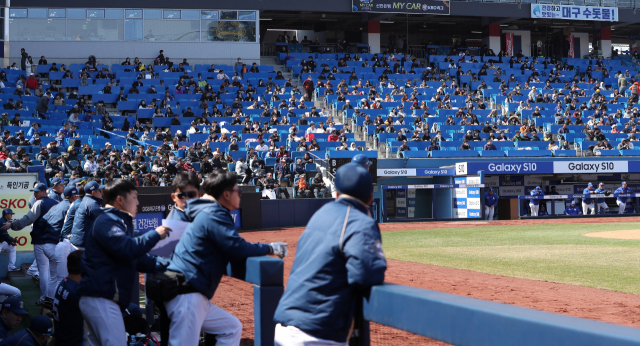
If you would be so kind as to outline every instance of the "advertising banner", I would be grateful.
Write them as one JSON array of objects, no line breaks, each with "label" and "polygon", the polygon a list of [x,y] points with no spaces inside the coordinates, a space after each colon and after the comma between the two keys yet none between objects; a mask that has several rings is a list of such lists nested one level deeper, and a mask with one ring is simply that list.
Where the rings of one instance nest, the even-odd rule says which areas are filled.
[{"label": "advertising banner", "polygon": [[[29,191],[37,179],[37,173],[26,173],[24,174],[0,174],[0,211],[8,208],[14,211],[13,220],[20,219],[29,212],[28,202],[33,193]],[[30,234],[32,227],[29,226],[20,231],[9,231],[9,235],[17,240],[17,251],[33,251]]]},{"label": "advertising banner", "polygon": [[506,33],[505,36],[505,52],[507,52],[508,56],[513,56],[514,54],[514,34],[512,33]]},{"label": "advertising banner", "polygon": [[618,22],[618,8],[612,7],[593,7],[581,6],[541,4],[531,4],[531,18],[544,18],[559,19],[576,20],[599,21],[609,21]]},{"label": "advertising banner", "polygon": [[573,35],[568,35],[567,37],[569,44],[568,58],[573,58],[575,57],[574,48],[574,39]]},{"label": "advertising banner", "polygon": [[423,0],[419,2],[396,1],[390,0],[352,0],[352,12],[367,12],[390,13],[432,14],[449,15],[450,13],[450,1],[446,0],[442,0],[438,1],[434,0]]},{"label": "advertising banner", "polygon": [[164,219],[164,212],[153,212],[151,213],[137,213],[133,221],[134,227],[139,233],[143,234],[151,230],[154,230],[162,224],[162,219]]}]

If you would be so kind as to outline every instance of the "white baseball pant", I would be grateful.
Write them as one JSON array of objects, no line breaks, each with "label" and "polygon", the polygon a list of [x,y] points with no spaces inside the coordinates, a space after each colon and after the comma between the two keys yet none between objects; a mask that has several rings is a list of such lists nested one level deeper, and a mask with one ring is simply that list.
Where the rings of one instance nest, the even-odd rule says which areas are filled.
[{"label": "white baseball pant", "polygon": [[[57,265],[57,274],[58,284],[62,280],[68,276],[67,263],[67,258],[70,253],[71,248],[70,239],[65,239],[56,245],[55,254],[56,261]],[[56,288],[58,285],[55,285]]]},{"label": "white baseball pant", "polygon": [[602,209],[607,210],[608,210],[608,206],[605,202],[601,202],[596,204],[597,211],[598,215]]},{"label": "white baseball pant", "polygon": [[36,276],[38,275],[37,258],[34,258],[34,260],[32,264],[29,268],[27,272],[27,274],[32,276]]},{"label": "white baseball pant", "polygon": [[169,346],[197,346],[199,343],[201,329],[205,334],[212,334],[216,335],[216,346],[238,346],[241,340],[242,328],[241,322],[234,316],[213,304],[201,293],[191,293],[179,295],[173,299],[164,303],[167,311],[168,316],[171,320],[170,329]]},{"label": "white baseball pant", "polygon": [[485,212],[486,220],[493,220],[494,215],[494,211],[495,209],[492,205],[492,207],[485,206]]},{"label": "white baseball pant", "polygon": [[582,202],[583,215],[592,214],[590,215],[595,215],[595,212],[594,203],[587,204],[584,202]]},{"label": "white baseball pant", "polygon": [[79,307],[85,320],[85,340],[87,345],[92,346],[117,345],[127,345],[127,339],[126,332],[121,310],[117,303],[109,299],[83,296],[79,300]]},{"label": "white baseball pant", "polygon": [[55,257],[55,252],[56,244],[36,244],[34,247],[34,251],[38,266],[40,288],[41,292],[40,300],[44,300],[47,297],[55,297],[56,284],[58,283],[57,274],[57,265]]},{"label": "white baseball pant", "polygon": [[282,326],[281,324],[277,324],[275,328],[274,346],[321,346],[325,345],[330,346],[347,346],[347,342],[339,342],[316,338],[307,334],[294,326]]},{"label": "white baseball pant", "polygon": [[21,291],[17,288],[8,284],[0,283],[0,295],[3,295],[9,297],[20,297],[21,295]]},{"label": "white baseball pant", "polygon": [[622,202],[618,200],[616,202],[619,207],[619,211],[618,214],[624,214],[626,207],[626,202]]},{"label": "white baseball pant", "polygon": [[9,258],[8,269],[9,271],[16,270],[15,264],[16,260],[16,247],[10,245],[6,242],[2,242],[4,243],[0,244],[0,249],[1,251],[5,251],[9,253]]},{"label": "white baseball pant", "polygon": [[531,211],[531,216],[538,216],[539,205],[536,205],[532,203],[529,204]]}]

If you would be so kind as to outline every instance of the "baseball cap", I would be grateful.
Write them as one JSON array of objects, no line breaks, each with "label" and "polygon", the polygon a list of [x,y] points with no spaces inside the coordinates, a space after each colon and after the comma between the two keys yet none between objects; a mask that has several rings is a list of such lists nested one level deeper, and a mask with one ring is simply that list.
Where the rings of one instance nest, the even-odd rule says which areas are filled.
[{"label": "baseball cap", "polygon": [[6,309],[11,311],[17,314],[26,315],[30,314],[28,312],[24,310],[24,304],[19,298],[15,297],[11,297],[6,299],[5,300],[2,304],[2,309]]},{"label": "baseball cap", "polygon": [[489,187],[489,191],[494,191],[493,187]]},{"label": "baseball cap", "polygon": [[58,177],[54,177],[56,178],[53,178],[51,182],[52,186],[55,186],[60,184],[64,184],[64,180]]},{"label": "baseball cap", "polygon": [[540,186],[536,186],[535,190],[539,191],[540,190],[541,190]]},{"label": "baseball cap", "polygon": [[354,162],[363,165],[370,165],[373,163],[363,154],[357,154],[352,158],[352,162]]},{"label": "baseball cap", "polygon": [[622,185],[626,185],[627,184],[624,180],[621,184]]},{"label": "baseball cap", "polygon": [[605,184],[601,182],[600,181],[599,186],[603,186]]},{"label": "baseball cap", "polygon": [[593,184],[592,183],[588,183],[588,187],[593,187]]},{"label": "baseball cap", "polygon": [[84,188],[85,193],[91,193],[92,191],[104,189],[105,185],[101,185],[95,181],[90,181],[92,182],[87,183]]},{"label": "baseball cap", "polygon": [[33,318],[29,327],[32,332],[34,331],[44,335],[52,335],[52,330],[53,324],[50,318],[44,315],[38,315]]},{"label": "baseball cap", "polygon": [[46,191],[47,189],[46,185],[42,183],[39,183],[36,185],[31,189],[29,191],[37,192]]},{"label": "baseball cap", "polygon": [[7,208],[8,209],[4,209],[2,213],[3,216],[9,214],[13,214],[11,215],[15,214],[11,209]]},{"label": "baseball cap", "polygon": [[363,165],[352,162],[340,167],[337,171],[335,177],[335,186],[337,191],[341,194],[345,194],[363,200],[367,200],[371,195],[373,191],[372,177],[368,170]]},{"label": "baseball cap", "polygon": [[77,187],[74,185],[70,185],[64,189],[63,195],[66,197],[68,197],[79,194]]}]

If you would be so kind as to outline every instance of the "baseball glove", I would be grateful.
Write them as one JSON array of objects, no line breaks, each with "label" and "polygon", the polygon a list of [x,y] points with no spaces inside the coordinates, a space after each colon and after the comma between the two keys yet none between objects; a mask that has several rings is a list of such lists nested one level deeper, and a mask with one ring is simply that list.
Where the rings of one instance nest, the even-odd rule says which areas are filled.
[{"label": "baseball glove", "polygon": [[604,192],[605,196],[608,196],[612,193],[610,191],[606,191]]}]

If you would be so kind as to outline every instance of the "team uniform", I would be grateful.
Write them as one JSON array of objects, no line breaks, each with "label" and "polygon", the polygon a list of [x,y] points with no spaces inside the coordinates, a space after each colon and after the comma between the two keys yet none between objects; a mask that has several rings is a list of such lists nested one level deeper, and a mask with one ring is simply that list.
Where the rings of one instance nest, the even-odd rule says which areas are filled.
[{"label": "team uniform", "polygon": [[186,202],[185,215],[192,221],[180,240],[172,256],[171,263],[167,270],[184,274],[185,283],[190,287],[191,293],[180,294],[173,299],[164,302],[168,316],[171,320],[169,346],[198,346],[200,331],[216,335],[216,346],[240,345],[242,325],[237,318],[210,302],[230,261],[245,259],[249,257],[268,255],[271,251],[271,246],[264,244],[247,242],[237,233],[230,211],[214,201],[206,199],[197,199]]},{"label": "team uniform", "polygon": [[[603,209],[605,210],[605,213],[608,213],[609,209],[604,197],[599,197],[595,199],[595,205],[597,209],[596,213],[600,214]],[[604,188],[604,184],[601,183],[597,189],[594,191],[598,194],[604,194],[608,191]]]},{"label": "team uniform", "polygon": [[71,246],[70,239],[76,212],[81,203],[81,199],[78,199],[72,203],[66,214],[60,235],[59,243],[56,246],[55,255],[57,266],[57,277],[60,279],[68,276],[67,263],[67,258],[70,253]]},{"label": "team uniform", "polygon": [[[9,243],[13,243],[12,238],[6,231],[0,234],[0,240],[4,240],[0,245],[0,251],[5,251],[9,253],[9,257],[8,270],[11,271],[18,270],[15,266],[16,258],[16,248],[14,244],[13,246]],[[11,209],[7,209],[3,211],[3,215],[0,219],[0,227],[6,224],[8,221],[5,216],[8,213],[14,214]]]},{"label": "team uniform", "polygon": [[571,205],[566,207],[564,211],[564,215],[581,215],[582,213],[578,207],[573,203]]},{"label": "team uniform", "polygon": [[[616,201],[618,206],[619,206],[619,214],[624,214],[626,208],[626,204],[628,197],[621,197],[619,196]],[[629,194],[634,192],[631,189],[627,187],[622,187],[626,185],[626,182],[622,182],[622,186],[617,189],[614,193],[617,194]]]},{"label": "team uniform", "polygon": [[593,190],[591,188],[593,187],[592,183],[589,183],[588,187],[584,189],[583,193],[585,196],[582,201],[582,207],[584,215],[590,214],[595,216],[594,198],[591,198],[590,195]]},{"label": "team uniform", "polygon": [[61,202],[63,199],[61,194],[60,194],[56,191],[52,189],[48,195],[48,197],[58,202]]},{"label": "team uniform", "polygon": [[355,305],[359,290],[383,283],[386,266],[386,261],[382,250],[380,231],[375,221],[368,214],[368,207],[358,200],[341,196],[336,201],[328,203],[315,213],[298,241],[296,254],[287,285],[287,289],[279,302],[274,318],[276,323],[275,346],[322,345],[347,345],[348,338],[355,312]]},{"label": "team uniform", "polygon": [[83,346],[83,341],[84,331],[83,327],[84,321],[79,306],[79,297],[77,293],[80,284],[68,278],[64,278],[60,283],[56,290],[53,306],[54,326],[54,334],[57,346]]},{"label": "team uniform", "polygon": [[498,198],[496,194],[494,193],[492,187],[491,189],[490,187],[489,192],[485,193],[485,212],[486,220],[493,220],[494,216],[495,208],[496,207],[498,202]]},{"label": "team uniform", "polygon": [[[531,216],[538,216],[539,204],[541,200],[539,199],[531,199],[529,204],[531,211]],[[533,196],[544,196],[544,192],[542,192],[539,186],[535,188],[535,189],[531,191],[530,195]]]},{"label": "team uniform", "polygon": [[190,220],[187,216],[184,210],[181,209],[174,205],[172,210],[166,219],[170,220],[174,220],[186,222],[190,222]]},{"label": "team uniform", "polygon": [[82,258],[82,278],[77,292],[80,297],[79,306],[86,323],[89,345],[125,345],[127,341],[125,328],[121,310],[127,308],[131,301],[134,280],[138,280],[137,272],[155,272],[157,268],[161,270],[166,266],[165,262],[147,254],[160,239],[160,234],[153,230],[137,237],[133,238],[133,217],[129,214],[116,208],[103,208],[86,235],[86,240],[84,244],[86,248]]},{"label": "team uniform", "polygon": [[[15,230],[19,230],[29,225],[33,224],[33,228],[31,232],[31,242],[34,246],[34,252],[38,267],[38,271],[40,278],[39,282],[41,291],[40,300],[43,301],[46,296],[51,296],[49,291],[50,285],[54,285],[57,281],[57,269],[54,271],[51,270],[49,260],[54,257],[55,246],[51,247],[44,238],[46,232],[47,224],[45,216],[58,203],[52,199],[45,197],[34,203],[30,211],[21,219],[16,221],[11,224],[11,229]],[[44,186],[45,184],[38,184]]]},{"label": "team uniform", "polygon": [[82,200],[75,214],[70,242],[74,249],[75,250],[84,249],[86,235],[90,230],[94,222],[101,213],[101,209],[102,199],[94,196],[88,192]]}]

